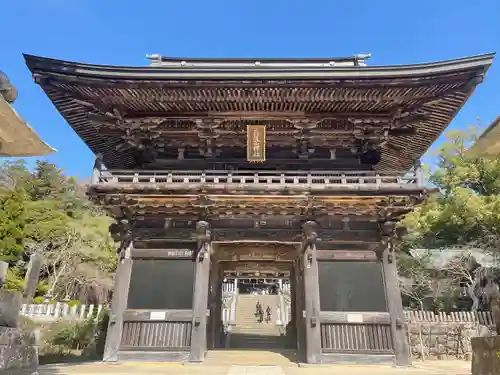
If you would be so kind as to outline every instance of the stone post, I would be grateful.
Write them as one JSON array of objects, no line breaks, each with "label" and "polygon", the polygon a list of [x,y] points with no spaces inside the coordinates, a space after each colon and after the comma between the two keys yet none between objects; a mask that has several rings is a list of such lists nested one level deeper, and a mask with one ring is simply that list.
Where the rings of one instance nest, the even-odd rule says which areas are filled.
[{"label": "stone post", "polygon": [[35,295],[39,278],[40,273],[43,263],[43,256],[39,253],[35,253],[30,256],[30,260],[28,266],[25,278],[25,287],[23,295],[23,301],[27,304],[31,303]]}]

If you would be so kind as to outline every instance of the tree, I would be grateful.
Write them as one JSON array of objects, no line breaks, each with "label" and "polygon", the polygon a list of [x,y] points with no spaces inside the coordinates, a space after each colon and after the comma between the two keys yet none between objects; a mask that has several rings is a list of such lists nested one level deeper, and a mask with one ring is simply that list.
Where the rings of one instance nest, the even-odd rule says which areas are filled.
[{"label": "tree", "polygon": [[472,129],[466,132],[451,132],[448,141],[439,149],[438,162],[438,168],[430,177],[430,182],[439,189],[439,193],[434,196],[404,219],[404,224],[408,229],[410,235],[407,240],[414,246],[432,247],[436,248],[461,245],[477,247],[493,253],[498,253],[500,248],[500,157],[492,158],[472,158],[467,156],[467,146],[476,139],[477,132]]},{"label": "tree", "polygon": [[428,256],[421,258],[415,258],[402,252],[398,260],[400,288],[401,292],[409,301],[409,306],[417,305],[420,310],[424,310],[424,300],[432,293],[432,268]]},{"label": "tree", "polygon": [[50,163],[38,161],[33,171],[29,171],[23,161],[3,163],[0,169],[16,182],[16,190],[0,195],[0,257],[9,261],[14,267],[9,275],[9,284],[13,289],[18,289],[25,272],[25,266],[30,254],[38,252],[44,256],[45,264],[40,286],[52,293],[55,298],[62,298],[68,295],[86,302],[97,303],[104,301],[111,286],[111,277],[115,267],[115,245],[108,232],[110,220],[99,207],[92,204],[85,196],[85,187],[79,184],[75,178],[65,176],[62,170]]},{"label": "tree", "polygon": [[[467,152],[468,148],[477,138],[477,129],[471,128],[464,132],[454,132],[450,133],[446,142],[439,148],[437,168],[430,176],[430,182],[440,191],[425,203],[416,209],[404,219],[402,224],[407,228],[409,234],[399,249],[406,251],[411,247],[438,248],[462,246],[480,248],[500,259],[500,156],[489,158],[470,157]],[[457,282],[465,276],[468,271],[464,269],[460,262],[455,262],[447,272],[448,276],[454,278]]]},{"label": "tree", "polygon": [[24,250],[23,241],[25,234],[25,219],[26,215],[24,203],[25,197],[22,190],[13,190],[15,191],[10,191],[0,196],[0,260],[6,261],[10,263],[17,261],[21,257]]}]

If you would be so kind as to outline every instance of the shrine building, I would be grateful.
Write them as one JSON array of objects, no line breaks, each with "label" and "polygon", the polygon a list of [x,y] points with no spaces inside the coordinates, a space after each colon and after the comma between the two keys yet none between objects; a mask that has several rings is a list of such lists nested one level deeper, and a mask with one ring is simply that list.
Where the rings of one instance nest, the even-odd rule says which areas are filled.
[{"label": "shrine building", "polygon": [[342,58],[280,59],[230,59],[150,57],[149,67],[122,67],[77,63],[26,55],[25,60],[35,79],[63,117],[96,156],[88,194],[117,220],[109,229],[121,243],[104,361],[142,360],[202,362],[211,350],[263,343],[244,338],[237,321],[253,298],[269,298],[273,315],[272,327],[280,332],[273,343],[295,351],[299,362],[316,363],[343,361],[394,362],[399,365],[410,365],[408,336],[396,271],[395,243],[405,232],[396,223],[426,198],[427,190],[419,160],[432,143],[438,138],[481,81],[494,58],[492,54],[424,64],[388,66],[367,66],[368,54]]}]

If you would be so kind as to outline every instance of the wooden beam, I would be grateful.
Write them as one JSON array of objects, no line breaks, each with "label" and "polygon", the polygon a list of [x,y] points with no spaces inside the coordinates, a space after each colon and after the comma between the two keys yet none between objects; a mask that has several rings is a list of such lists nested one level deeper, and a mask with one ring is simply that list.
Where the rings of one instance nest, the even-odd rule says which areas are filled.
[{"label": "wooden beam", "polygon": [[160,320],[157,319],[156,315],[154,315],[155,310],[137,310],[129,309],[124,312],[124,318],[123,318],[125,322],[157,322],[161,321],[184,322],[191,322],[193,315],[193,310],[162,310],[161,312],[164,317]]},{"label": "wooden beam", "polygon": [[194,250],[186,248],[167,248],[169,249],[161,248],[141,248],[139,249],[135,248],[132,252],[132,259],[192,259],[194,255]]},{"label": "wooden beam", "polygon": [[379,324],[389,325],[391,320],[389,312],[339,312],[323,311],[320,313],[321,323],[324,324]]},{"label": "wooden beam", "polygon": [[376,261],[377,259],[375,252],[368,250],[317,250],[317,259],[323,261],[331,260],[338,261]]},{"label": "wooden beam", "polygon": [[165,119],[206,120],[289,120],[306,121],[304,120],[320,121],[326,119],[366,119],[389,120],[393,117],[391,112],[382,113],[364,112],[338,113],[340,112],[325,113],[305,112],[268,111],[270,112],[252,111],[233,111],[229,112],[169,112],[133,113],[124,118],[125,121],[136,121],[141,120],[158,121],[158,119],[167,120]]},{"label": "wooden beam", "polygon": [[[266,241],[266,239],[277,241],[301,241],[301,229],[275,228],[239,228],[235,227],[231,228],[220,228],[214,227],[212,230],[214,241],[234,241],[253,240]],[[379,240],[378,233],[372,230],[343,230],[324,228],[318,233],[321,237],[321,243],[328,243],[332,244],[341,243],[367,243],[378,244]],[[169,229],[161,228],[143,228],[135,230],[135,235],[143,241],[150,241],[167,239],[180,240],[194,240],[194,234],[193,229],[187,228],[178,229],[176,228]]]}]

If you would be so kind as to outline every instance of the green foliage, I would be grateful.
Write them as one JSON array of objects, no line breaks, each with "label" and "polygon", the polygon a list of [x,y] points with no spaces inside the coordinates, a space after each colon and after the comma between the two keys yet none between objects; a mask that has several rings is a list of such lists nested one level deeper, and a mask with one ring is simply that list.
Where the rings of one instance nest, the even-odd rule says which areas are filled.
[{"label": "green foliage", "polygon": [[67,355],[76,351],[81,351],[84,357],[88,359],[102,359],[104,348],[104,344],[109,321],[109,315],[107,310],[102,310],[97,320],[93,317],[82,321],[71,321],[61,320],[47,326],[42,334],[43,338],[43,344],[41,349],[42,355],[53,354]]},{"label": "green foliage", "polygon": [[104,302],[105,292],[111,288],[111,276],[115,268],[115,246],[108,232],[110,220],[101,210],[90,202],[85,195],[85,188],[74,178],[64,176],[63,171],[52,164],[44,161],[38,161],[33,171],[28,170],[23,161],[3,163],[0,169],[15,181],[16,190],[0,195],[0,259],[8,261],[13,266],[17,267],[7,282],[7,288],[19,289],[25,274],[29,255],[35,252],[43,253],[45,262],[38,290],[40,296],[50,293],[58,299],[69,297],[87,303],[97,303]]},{"label": "green foliage", "polygon": [[472,158],[467,155],[467,148],[477,137],[477,133],[474,129],[470,129],[466,132],[452,132],[447,140],[439,150],[438,161],[438,168],[430,177],[430,182],[436,186],[440,192],[435,195],[411,214],[406,217],[403,223],[408,229],[409,234],[403,248],[414,247],[437,248],[461,245],[478,247],[496,253],[500,247],[500,157],[486,158]]},{"label": "green foliage", "polygon": [[437,168],[430,176],[430,182],[439,190],[423,204],[415,209],[413,213],[406,216],[402,223],[408,230],[408,234],[399,247],[399,270],[401,277],[401,290],[408,304],[422,309],[424,299],[432,298],[432,307],[436,310],[443,311],[470,308],[470,298],[461,298],[462,286],[472,281],[471,268],[458,259],[444,266],[437,274],[432,265],[428,263],[428,259],[416,259],[409,255],[410,250],[417,248],[438,249],[458,247],[480,248],[489,253],[500,255],[500,157],[476,158],[470,157],[467,152],[468,148],[477,138],[477,130],[472,128],[464,132],[452,132],[440,148],[437,157]]},{"label": "green foliage", "polygon": [[[46,298],[43,296],[37,296],[33,298],[33,304],[45,304],[46,302]],[[58,302],[53,299],[48,300],[49,304],[56,304],[54,303]]]},{"label": "green foliage", "polygon": [[15,267],[12,267],[8,269],[5,282],[4,288],[8,290],[17,291],[22,292],[24,288],[24,281],[21,277],[19,268]]},{"label": "green foliage", "polygon": [[25,223],[26,214],[24,202],[25,198],[23,190],[17,190],[0,195],[0,260],[11,262],[17,261],[21,256],[24,251],[23,241],[25,234]]}]

